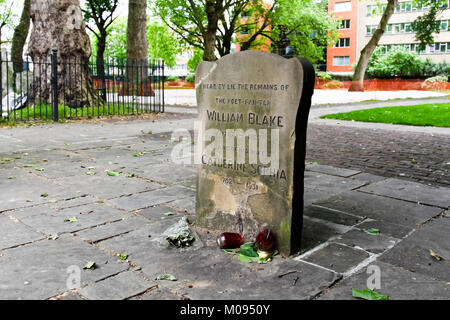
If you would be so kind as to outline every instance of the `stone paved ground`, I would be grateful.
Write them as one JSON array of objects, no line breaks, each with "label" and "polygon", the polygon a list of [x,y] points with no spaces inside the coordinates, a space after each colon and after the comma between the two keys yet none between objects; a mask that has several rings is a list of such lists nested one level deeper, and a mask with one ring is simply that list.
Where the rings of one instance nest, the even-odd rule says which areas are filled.
[{"label": "stone paved ground", "polygon": [[[195,166],[174,164],[170,156],[174,143],[169,133],[176,128],[193,129],[193,115],[168,114],[161,117],[132,121],[122,120],[36,126],[0,130],[0,299],[351,299],[352,288],[366,288],[369,268],[378,267],[381,273],[381,292],[393,299],[450,299],[450,261],[449,220],[450,192],[449,188],[416,183],[406,175],[401,179],[371,174],[369,170],[355,161],[351,169],[329,166],[322,160],[332,156],[329,152],[321,157],[311,157],[319,164],[308,164],[305,179],[305,211],[302,253],[292,258],[277,257],[268,264],[246,264],[216,248],[214,234],[195,228]],[[195,246],[185,249],[170,248],[161,234],[183,216],[194,222],[196,237]],[[416,137],[431,155],[434,151],[435,143]],[[166,273],[174,274],[179,281],[155,280],[157,276]],[[97,264],[96,270],[82,269],[89,260]],[[406,153],[408,146],[400,147],[406,140],[399,140],[394,147]],[[378,228],[380,235],[369,235],[363,229]],[[444,259],[438,261],[430,256],[430,248]],[[109,176],[106,171],[122,172],[119,176]],[[361,148],[354,147],[350,152],[360,154]],[[118,254],[127,254],[126,261],[119,259]],[[76,282],[78,271],[81,282],[79,287]],[[321,131],[312,124],[311,132]],[[432,155],[422,158],[439,160]],[[418,164],[424,161],[417,155]],[[330,140],[335,145],[340,140]]]}]

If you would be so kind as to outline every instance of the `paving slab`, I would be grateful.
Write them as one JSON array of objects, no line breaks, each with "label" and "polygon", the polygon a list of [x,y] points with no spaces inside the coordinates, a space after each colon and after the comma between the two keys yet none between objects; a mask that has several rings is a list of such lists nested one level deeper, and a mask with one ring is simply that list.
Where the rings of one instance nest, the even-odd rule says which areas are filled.
[{"label": "paving slab", "polygon": [[328,208],[322,207],[316,205],[312,205],[304,208],[304,216],[308,216],[314,218],[319,219],[341,225],[352,226],[356,224],[361,222],[364,218],[360,216],[356,216],[351,214],[349,214],[335,210],[332,210]]},{"label": "paving slab", "polygon": [[319,173],[312,172],[308,171],[310,172],[305,172],[305,177],[304,182],[305,186],[312,189],[316,189],[324,191],[335,194],[348,190],[352,190],[368,184],[364,181],[359,181],[356,179],[348,179],[331,175]]},{"label": "paving slab", "polygon": [[397,224],[379,220],[367,219],[358,225],[358,229],[368,229],[373,228],[379,230],[380,234],[389,236],[394,238],[401,239],[408,235],[413,229],[413,227],[407,227]]},{"label": "paving slab", "polygon": [[348,246],[356,248],[360,248],[364,250],[375,254],[383,252],[392,247],[401,240],[381,234],[375,235],[369,234],[359,229],[355,228],[330,241],[334,242],[344,244]]},{"label": "paving slab", "polygon": [[[31,210],[15,212],[11,214],[20,220],[24,224],[42,233],[49,235],[73,232],[114,221],[120,220],[131,215],[130,214],[120,210],[101,204],[91,204],[59,210],[47,209],[41,206],[38,210]],[[64,221],[67,219],[71,219],[76,218],[76,222]]]},{"label": "paving slab", "polygon": [[300,253],[303,253],[327,241],[331,238],[337,237],[339,235],[344,233],[348,229],[344,228],[339,228],[339,226],[331,224],[328,224],[324,221],[309,218],[308,216],[305,216],[303,222],[302,238],[301,245],[301,249]]},{"label": "paving slab", "polygon": [[195,166],[191,165],[178,165],[171,163],[165,163],[163,164],[159,164],[148,166],[143,166],[135,171],[138,176],[149,179],[155,181],[165,183],[179,183],[188,180],[196,179],[197,173]]},{"label": "paving slab", "polygon": [[91,284],[79,290],[79,293],[84,297],[91,300],[123,300],[137,295],[142,293],[152,286],[155,286],[155,282],[150,281],[142,277],[138,272],[126,271],[119,274]]},{"label": "paving slab", "polygon": [[353,248],[343,245],[335,243],[331,243],[323,248],[318,250],[307,256],[299,259],[305,261],[310,262],[335,271],[339,273],[343,273],[347,271],[353,267],[357,265],[369,257],[368,253],[362,250]]},{"label": "paving slab", "polygon": [[[450,299],[450,286],[448,283],[437,281],[431,277],[411,272],[402,268],[378,261],[376,261],[364,269],[348,278],[343,280],[330,289],[325,291],[323,295],[319,297],[319,300],[360,300],[351,296],[353,288],[360,290],[367,288],[367,280],[373,273],[372,268],[377,267],[380,269],[381,281],[381,288],[375,290],[389,297],[389,300],[446,300]],[[369,273],[366,271],[369,267]]]},{"label": "paving slab", "polygon": [[94,175],[84,175],[72,177],[70,180],[63,178],[53,180],[55,183],[71,190],[74,190],[78,197],[81,194],[94,196],[100,199],[110,199],[145,191],[155,190],[162,187],[160,184],[153,183],[140,179],[127,177],[126,173],[119,176],[108,176],[107,173],[102,171]]},{"label": "paving slab", "polygon": [[328,174],[331,175],[347,178],[348,177],[353,176],[361,172],[361,171],[357,170],[353,170],[344,168],[339,168],[326,165],[314,164],[306,164],[305,169],[306,171],[310,171]]},{"label": "paving slab", "polygon": [[[128,264],[124,263],[120,264],[116,262],[116,258],[92,246],[69,235],[62,235],[56,240],[43,240],[15,248],[3,250],[0,259],[0,298],[5,300],[14,299],[47,299],[63,293],[69,289],[67,283],[71,284],[70,277],[75,275],[67,268],[71,267],[80,271],[80,281],[81,287],[91,282],[100,280],[128,269]],[[98,267],[94,270],[82,269],[88,261],[95,261]]]},{"label": "paving slab", "polygon": [[176,294],[172,293],[170,289],[162,287],[162,289],[158,285],[154,290],[150,290],[144,294],[133,297],[129,300],[178,300],[182,297],[176,295]]},{"label": "paving slab", "polygon": [[[438,218],[428,223],[413,233],[397,245],[391,250],[381,256],[380,261],[386,262],[414,272],[423,274],[443,281],[450,282],[450,244],[448,238],[450,227],[450,219],[444,218]],[[430,255],[430,249],[443,258],[439,261]]]},{"label": "paving slab", "polygon": [[136,216],[128,216],[120,220],[108,223],[91,228],[76,232],[76,235],[81,237],[82,239],[94,242],[96,242],[110,238],[116,236],[127,233],[134,230],[148,226],[148,224],[151,222],[146,219],[142,217]]},{"label": "paving slab", "polygon": [[156,205],[173,201],[178,199],[182,199],[188,197],[193,197],[195,193],[191,190],[186,188],[174,186],[175,187],[171,187],[163,188],[152,191],[143,192],[134,194],[130,196],[125,196],[108,200],[106,202],[111,204],[119,208],[130,211],[151,207]]},{"label": "paving slab", "polygon": [[356,191],[350,191],[341,193],[326,200],[314,202],[317,205],[350,214],[387,222],[408,227],[414,227],[421,224],[438,215],[443,211],[441,209],[409,202]]},{"label": "paving slab", "polygon": [[135,211],[136,216],[137,215],[142,216],[149,220],[155,221],[159,221],[165,218],[167,213],[173,213],[177,216],[177,212],[174,211],[174,209],[168,206],[164,205],[159,205],[151,207],[140,210]]},{"label": "paving slab", "polygon": [[173,201],[168,204],[170,207],[174,208],[179,211],[195,214],[196,210],[196,205],[195,198],[192,197],[190,198],[181,199]]},{"label": "paving slab", "polygon": [[445,208],[450,208],[450,189],[442,187],[432,187],[417,183],[398,179],[391,178],[370,185],[360,189],[360,191],[400,199],[411,201],[418,203]]},{"label": "paving slab", "polygon": [[307,207],[318,201],[328,199],[339,193],[331,193],[327,191],[318,190],[305,187],[304,190],[304,207]]},{"label": "paving slab", "polygon": [[23,224],[18,221],[16,221],[5,215],[0,215],[0,250],[32,242],[47,237],[43,234],[35,231]]}]

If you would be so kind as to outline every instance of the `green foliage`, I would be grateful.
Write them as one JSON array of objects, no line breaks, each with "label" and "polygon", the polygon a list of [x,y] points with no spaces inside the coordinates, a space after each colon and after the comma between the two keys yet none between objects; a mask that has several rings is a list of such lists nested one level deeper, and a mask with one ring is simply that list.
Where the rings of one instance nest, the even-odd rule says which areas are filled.
[{"label": "green foliage", "polygon": [[432,77],[426,79],[425,82],[431,82],[429,83],[436,82],[447,82],[449,81],[449,77],[445,75],[441,75]]},{"label": "green foliage", "polygon": [[180,79],[176,76],[170,75],[166,77],[166,81],[176,81]]},{"label": "green foliage", "polygon": [[[0,0],[0,36],[4,31],[3,27],[4,28],[9,30],[13,30],[15,25],[15,21],[17,17],[17,15],[12,12],[11,8],[13,4],[13,1]],[[1,38],[0,39],[0,44],[3,42]]]},{"label": "green foliage", "polygon": [[352,295],[353,297],[367,300],[389,300],[389,297],[385,295],[383,295],[376,291],[370,289],[364,288],[366,289],[358,290],[353,288],[352,291]]},{"label": "green foliage", "polygon": [[437,63],[432,61],[431,59],[427,58],[423,63],[423,75],[429,77],[437,76],[442,75],[450,75],[450,63],[448,63],[444,61]]},{"label": "green foliage", "polygon": [[332,80],[333,78],[331,74],[327,72],[320,71],[316,73],[316,77],[321,79],[328,80]]},{"label": "green foliage", "polygon": [[147,39],[149,47],[149,56],[153,59],[163,59],[166,65],[171,68],[176,65],[176,57],[181,51],[181,47],[174,35],[167,26],[156,21],[147,25]]},{"label": "green foliage", "polygon": [[[149,57],[153,59],[163,59],[168,67],[173,67],[176,63],[176,57],[181,51],[181,46],[167,26],[156,21],[147,24],[147,39],[149,47]],[[127,17],[118,17],[107,29],[108,36],[106,44],[105,56],[120,60],[126,60],[127,26]],[[96,36],[91,39],[93,46],[93,55],[95,56],[96,52],[97,42]]]},{"label": "green foliage", "polygon": [[430,45],[434,43],[434,37],[433,33],[440,33],[440,22],[437,18],[440,12],[443,10],[444,0],[421,0],[420,3],[422,6],[429,5],[429,9],[421,16],[417,17],[415,21],[412,22],[411,27],[415,34],[415,38],[419,43],[419,49],[423,51],[426,47],[426,45]]},{"label": "green foliage", "polygon": [[195,80],[195,75],[193,74],[188,74],[185,79],[187,82],[194,82]]},{"label": "green foliage", "polygon": [[367,74],[371,77],[381,78],[398,77],[417,77],[421,75],[423,70],[423,62],[416,53],[410,52],[400,48],[394,49],[383,55],[380,48],[377,48],[372,55],[367,68]]},{"label": "green foliage", "polygon": [[202,60],[203,62],[203,50],[198,49],[194,49],[193,54],[193,56],[188,60],[187,64],[187,68],[190,73],[195,73],[198,65]]},{"label": "green foliage", "polygon": [[337,28],[341,22],[328,14],[325,5],[321,3],[317,3],[312,0],[278,0],[278,5],[274,12],[272,24],[274,27],[270,33],[270,38],[272,38],[272,47],[276,46],[282,47],[282,41],[289,40],[291,47],[293,47],[296,55],[307,58],[313,62],[323,61],[323,54],[327,46],[331,46],[333,42],[338,36]]}]

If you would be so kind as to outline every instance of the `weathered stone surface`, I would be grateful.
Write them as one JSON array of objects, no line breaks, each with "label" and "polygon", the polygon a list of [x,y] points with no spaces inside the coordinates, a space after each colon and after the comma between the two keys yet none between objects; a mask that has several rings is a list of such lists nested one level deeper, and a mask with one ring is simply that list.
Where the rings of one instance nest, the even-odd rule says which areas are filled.
[{"label": "weathered stone surface", "polygon": [[338,235],[342,234],[348,230],[347,228],[340,228],[336,225],[328,224],[324,221],[313,219],[305,215],[303,223],[302,244],[300,253],[303,253],[327,241],[331,238],[337,237]]},{"label": "weathered stone surface", "polygon": [[386,180],[375,183],[361,189],[361,191],[381,195],[404,200],[413,201],[413,202],[446,208],[450,208],[450,194],[447,188],[432,187],[417,183],[408,181],[390,178]]},{"label": "weathered stone surface", "polygon": [[402,268],[378,261],[376,261],[359,272],[340,282],[334,287],[325,291],[325,294],[320,297],[319,300],[349,300],[358,299],[352,297],[352,288],[360,290],[367,288],[367,281],[370,276],[373,275],[373,271],[368,273],[367,269],[375,266],[380,268],[381,276],[381,289],[374,289],[382,294],[388,296],[390,300],[446,300],[450,299],[450,285],[444,282],[438,281],[430,277],[408,271]]},{"label": "weathered stone surface", "polygon": [[[215,63],[203,62],[199,65],[196,75],[197,99],[200,126],[197,143],[198,179],[196,205],[196,223],[200,226],[219,231],[231,231],[240,232],[248,236],[255,235],[263,223],[268,223],[277,237],[278,247],[283,254],[288,255],[299,250],[301,237],[301,228],[303,201],[303,183],[306,131],[306,127],[313,87],[314,73],[309,62],[299,59],[285,59],[276,55],[251,51],[227,55]],[[265,134],[266,140],[261,138]]]},{"label": "weathered stone surface", "polygon": [[17,221],[12,220],[8,216],[4,215],[0,215],[0,250],[3,249],[12,247],[31,242],[46,237],[42,234],[37,232]]},{"label": "weathered stone surface", "polygon": [[[46,207],[40,206],[39,211],[29,214],[32,210],[21,212],[17,212],[15,215],[26,225],[45,234],[50,235],[76,231],[114,221],[120,220],[125,217],[129,216],[129,214],[114,208],[101,204],[92,204],[64,209],[59,211],[52,209],[47,210]],[[65,221],[65,219],[77,218],[76,222]]]},{"label": "weathered stone surface", "polygon": [[176,214],[173,216],[177,216],[177,212],[172,208],[168,206],[164,205],[159,205],[155,206],[144,209],[137,211],[136,212],[137,215],[145,217],[146,219],[159,221],[160,220],[166,217],[165,213],[166,214],[172,212]]},{"label": "weathered stone surface", "polygon": [[358,225],[358,228],[363,229],[367,229],[374,228],[379,230],[381,234],[389,236],[394,238],[401,239],[408,235],[413,229],[413,227],[407,227],[397,224],[387,222],[378,220],[373,220],[369,219]]},{"label": "weathered stone surface", "polygon": [[[115,258],[82,241],[75,239],[69,235],[62,235],[56,240],[43,240],[16,248],[3,250],[0,260],[0,299],[46,299],[66,292],[70,274],[67,269],[71,266],[80,267],[80,274],[81,286],[91,282],[100,280],[124,270],[128,269],[128,264],[118,264]],[[88,261],[95,261],[98,267],[94,270],[82,269]]]},{"label": "weathered stone surface", "polygon": [[430,207],[404,201],[369,194],[357,191],[351,191],[342,193],[326,200],[314,202],[315,204],[332,209],[359,216],[372,218],[372,219],[384,221],[388,223],[393,223],[407,227],[413,227],[422,223],[430,219],[435,216],[439,215],[442,209]]},{"label": "weathered stone surface", "polygon": [[[391,250],[381,256],[379,260],[401,267],[414,272],[423,274],[443,281],[450,282],[450,243],[448,240],[448,236],[450,228],[450,219],[444,218],[440,218],[432,221],[409,236],[397,245]],[[430,249],[444,259],[438,261],[430,255]]]},{"label": "weathered stone surface", "polygon": [[173,187],[163,188],[152,191],[145,192],[134,194],[130,196],[125,196],[118,198],[107,200],[107,202],[119,208],[130,211],[146,208],[160,204],[169,202],[180,199],[195,195],[192,190],[181,187],[175,186]]},{"label": "weathered stone surface", "polygon": [[362,221],[364,217],[357,216],[326,208],[318,206],[312,205],[305,208],[304,215],[314,218],[319,219],[341,225],[352,226]]},{"label": "weathered stone surface", "polygon": [[361,250],[352,248],[342,245],[334,243],[330,243],[330,244],[319,250],[314,252],[301,260],[307,261],[324,267],[335,271],[340,273],[344,273],[364,260],[369,257],[369,254]]},{"label": "weathered stone surface", "polygon": [[104,280],[99,281],[89,285],[79,290],[79,293],[83,296],[91,300],[119,300],[126,299],[144,292],[144,291],[153,286],[155,286],[155,283],[145,279],[136,272],[129,271],[127,272],[123,272],[117,275]]},{"label": "weathered stone surface", "polygon": [[316,172],[323,173],[336,176],[348,178],[347,177],[353,176],[361,172],[361,171],[342,168],[338,168],[326,165],[314,164],[307,164],[304,170]]},{"label": "weathered stone surface", "polygon": [[95,242],[99,241],[132,231],[137,229],[146,227],[150,222],[146,219],[142,217],[129,216],[119,221],[117,221],[105,224],[92,228],[76,232],[76,236],[77,235],[86,240],[89,240]]},{"label": "weathered stone surface", "polygon": [[369,234],[361,230],[355,228],[338,237],[338,238],[331,241],[344,244],[352,247],[359,248],[374,253],[380,253],[395,245],[399,240],[382,234],[375,235]]},{"label": "weathered stone surface", "polygon": [[305,173],[305,187],[325,191],[331,194],[337,194],[349,190],[353,190],[368,183],[365,181],[360,181],[357,179],[349,179],[332,175],[320,173],[310,172]]},{"label": "weathered stone surface", "polygon": [[131,298],[131,300],[178,300],[182,297],[176,295],[166,288],[160,288],[158,287],[153,290],[149,290],[149,291],[141,295]]}]

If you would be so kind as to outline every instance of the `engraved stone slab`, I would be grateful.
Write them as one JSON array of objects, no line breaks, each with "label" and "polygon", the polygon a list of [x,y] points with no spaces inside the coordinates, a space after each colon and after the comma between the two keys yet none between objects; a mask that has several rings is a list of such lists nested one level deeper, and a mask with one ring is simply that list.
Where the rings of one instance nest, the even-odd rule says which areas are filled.
[{"label": "engraved stone slab", "polygon": [[303,190],[306,129],[314,82],[314,71],[310,62],[302,58],[287,59],[277,55],[252,51],[246,51],[228,55],[215,62],[202,62],[197,69],[196,76],[197,103],[199,111],[199,125],[197,137],[196,163],[198,164],[198,173],[196,203],[196,225],[220,232],[239,232],[248,238],[254,237],[263,224],[268,224],[277,237],[277,247],[283,255],[290,255],[300,250],[303,208]]}]

